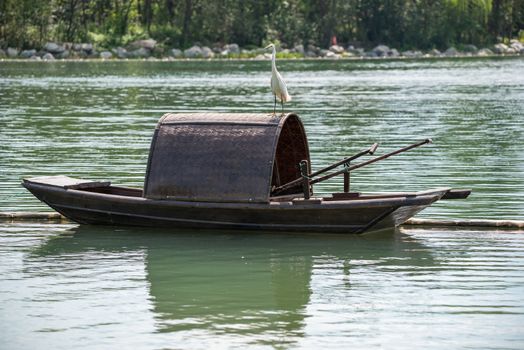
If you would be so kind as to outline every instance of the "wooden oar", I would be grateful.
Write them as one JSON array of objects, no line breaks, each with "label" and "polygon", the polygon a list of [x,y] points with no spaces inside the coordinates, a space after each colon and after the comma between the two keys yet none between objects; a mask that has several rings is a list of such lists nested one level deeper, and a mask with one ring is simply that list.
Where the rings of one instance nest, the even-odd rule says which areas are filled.
[{"label": "wooden oar", "polygon": [[[316,175],[320,172],[324,172],[328,170],[333,169],[335,166],[329,166],[307,176],[310,178],[310,185],[320,182],[324,181],[333,177],[339,175],[346,173],[387,158],[400,153],[407,151],[425,144],[432,143],[432,139],[425,139],[425,140],[383,155],[361,163],[356,164],[352,166],[345,167],[345,168],[335,172],[318,178],[312,179],[311,178]],[[283,191],[298,185],[303,181],[302,177],[294,180],[276,188],[273,192],[275,193]],[[376,150],[377,144],[375,144],[368,150]],[[348,159],[344,162],[337,162],[337,166],[348,162]],[[363,152],[358,153],[361,155],[360,153],[366,154],[368,152]]]},{"label": "wooden oar", "polygon": [[363,150],[360,152],[352,156],[343,159],[331,165],[321,169],[308,175],[310,178],[318,175],[325,172],[333,169],[341,165],[346,164],[364,155],[368,154],[373,155],[379,145],[378,143],[375,143],[372,145],[367,149]]}]

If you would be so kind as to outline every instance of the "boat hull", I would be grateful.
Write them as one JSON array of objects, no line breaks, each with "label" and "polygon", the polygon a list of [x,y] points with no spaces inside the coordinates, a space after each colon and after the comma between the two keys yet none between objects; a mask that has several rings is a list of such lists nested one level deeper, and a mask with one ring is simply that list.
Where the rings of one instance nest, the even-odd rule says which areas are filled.
[{"label": "boat hull", "polygon": [[35,182],[24,180],[23,185],[40,200],[71,220],[83,224],[123,225],[177,228],[228,229],[298,232],[359,233],[396,227],[443,196],[450,189],[439,189],[424,192],[420,195],[366,200],[302,201],[260,203],[232,203],[192,202],[172,200],[156,200],[135,196],[119,195],[64,188]]}]

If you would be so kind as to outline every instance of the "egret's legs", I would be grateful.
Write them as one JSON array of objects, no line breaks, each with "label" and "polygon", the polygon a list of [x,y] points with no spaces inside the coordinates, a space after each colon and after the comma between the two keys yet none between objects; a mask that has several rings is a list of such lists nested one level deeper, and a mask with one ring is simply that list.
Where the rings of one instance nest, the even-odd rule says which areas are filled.
[{"label": "egret's legs", "polygon": [[277,114],[276,113],[276,95],[274,95],[274,110],[273,115]]},{"label": "egret's legs", "polygon": [[283,98],[281,101],[281,110],[282,116],[284,114],[283,111]]}]

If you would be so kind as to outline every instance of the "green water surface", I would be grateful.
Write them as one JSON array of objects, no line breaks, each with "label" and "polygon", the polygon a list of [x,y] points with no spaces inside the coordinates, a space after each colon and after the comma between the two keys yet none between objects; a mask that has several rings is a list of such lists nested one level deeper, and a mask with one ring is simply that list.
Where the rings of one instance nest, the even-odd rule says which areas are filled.
[{"label": "green water surface", "polygon": [[[426,229],[402,229],[361,236],[124,228],[41,222],[5,223],[0,223],[0,349],[331,349],[524,349],[524,231]],[[352,173],[353,191],[386,191],[419,190],[445,186],[474,189],[468,200],[442,201],[418,215],[429,217],[524,219],[524,59],[478,59],[370,61],[287,61],[278,63],[293,99],[285,108],[302,116],[309,137],[313,168],[319,168],[379,141],[378,155],[431,136],[435,143]],[[116,184],[142,187],[151,135],[158,119],[169,111],[271,112],[273,99],[269,90],[269,62],[239,61],[115,62],[56,62],[0,62],[0,211],[49,210],[19,185],[22,177],[63,174],[90,179],[107,179]],[[317,193],[339,192],[343,183],[339,178],[315,187]]]},{"label": "green water surface", "polygon": [[[474,192],[469,200],[443,202],[423,212],[422,216],[523,219],[524,209],[524,58],[511,59],[465,59],[409,61],[284,61],[279,64],[294,100],[285,108],[302,116],[309,137],[313,168],[319,168],[356,152],[375,142],[381,143],[377,155],[428,137],[436,143],[353,172],[351,188],[355,191],[406,191],[440,187],[471,188]],[[154,62],[134,61],[128,62],[0,62],[0,210],[45,210],[46,206],[40,203],[19,185],[22,177],[62,174],[89,179],[106,179],[118,184],[142,187],[150,141],[155,124],[164,113],[172,111],[271,112],[273,100],[269,88],[269,61],[196,61]],[[314,187],[317,194],[341,191],[341,177]]]}]

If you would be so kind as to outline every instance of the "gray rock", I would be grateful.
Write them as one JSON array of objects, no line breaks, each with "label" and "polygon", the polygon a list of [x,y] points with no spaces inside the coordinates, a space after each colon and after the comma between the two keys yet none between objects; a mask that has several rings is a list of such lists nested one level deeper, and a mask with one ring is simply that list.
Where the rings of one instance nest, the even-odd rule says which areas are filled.
[{"label": "gray rock", "polygon": [[343,56],[340,54],[335,54],[334,52],[330,51],[329,50],[328,56],[327,54],[326,58],[331,59],[339,59]]},{"label": "gray rock", "polygon": [[495,53],[500,54],[504,54],[508,50],[508,46],[502,43],[497,43],[499,44],[494,45],[493,50]]},{"label": "gray rock", "polygon": [[374,58],[379,57],[377,53],[374,51],[369,51],[364,53],[364,56],[370,58]]},{"label": "gray rock", "polygon": [[388,51],[389,53],[390,49],[388,46],[384,45],[379,45],[374,48],[373,48],[372,52],[373,52],[379,57],[383,57],[388,56]]},{"label": "gray rock", "polygon": [[324,57],[326,57],[329,53],[334,54],[334,53],[330,51],[325,49],[321,49],[319,53],[319,56]]},{"label": "gray rock", "polygon": [[55,54],[61,53],[66,50],[65,49],[64,47],[53,42],[49,42],[44,46],[44,50],[50,53]]},{"label": "gray rock", "polygon": [[227,44],[229,45],[225,45],[220,53],[221,56],[236,55],[238,55],[242,52],[237,44]]},{"label": "gray rock", "polygon": [[44,51],[49,52],[57,50],[59,46],[56,43],[52,42],[48,42],[44,45],[43,50],[46,50]]},{"label": "gray rock", "polygon": [[199,46],[195,45],[188,49],[184,50],[184,56],[187,58],[198,58],[203,56],[203,54],[202,50]]},{"label": "gray rock", "polygon": [[437,57],[442,55],[442,53],[437,49],[433,49],[429,51],[428,54],[432,56],[437,56]]},{"label": "gray rock", "polygon": [[510,47],[514,49],[518,52],[520,52],[524,49],[524,45],[518,41],[514,40],[511,41]]},{"label": "gray rock", "polygon": [[158,58],[159,57],[163,57],[165,52],[165,48],[159,45],[152,50],[151,51],[151,55]]},{"label": "gray rock", "polygon": [[81,46],[81,50],[87,53],[88,55],[93,53],[94,49],[93,44],[89,43],[82,43]]},{"label": "gray rock", "polygon": [[423,53],[420,51],[407,50],[407,51],[402,52],[402,56],[406,57],[407,58],[418,58],[423,57]]},{"label": "gray rock", "polygon": [[29,58],[31,60],[37,61],[41,61],[42,59],[41,57],[34,55]]},{"label": "gray rock", "polygon": [[213,52],[216,54],[220,54],[223,50],[223,48],[221,44],[217,43],[215,43],[212,48]]},{"label": "gray rock", "polygon": [[478,52],[478,48],[474,45],[470,44],[463,46],[463,51],[467,53],[476,53]]},{"label": "gray rock", "polygon": [[445,56],[450,57],[458,56],[459,55],[459,51],[455,48],[453,47],[449,47],[444,53]]},{"label": "gray rock", "polygon": [[112,51],[118,58],[123,59],[127,58],[129,56],[128,52],[125,48],[121,47],[117,47],[117,48],[112,50]]},{"label": "gray rock", "polygon": [[19,52],[16,48],[14,48],[8,47],[7,50],[7,56],[11,58],[14,58],[18,56]]},{"label": "gray rock", "polygon": [[337,45],[333,45],[328,49],[332,52],[336,54],[341,54],[346,51],[345,50],[342,46]]},{"label": "gray rock", "polygon": [[78,43],[75,43],[74,45],[73,43],[72,50],[77,51],[81,51],[82,49],[82,44]]},{"label": "gray rock", "polygon": [[510,46],[511,48],[515,49],[516,53],[524,54],[524,44],[517,40],[513,39],[510,43],[511,43]]},{"label": "gray rock", "polygon": [[88,54],[84,51],[77,51],[79,52],[74,52],[74,56],[78,58],[87,58],[88,56]]},{"label": "gray rock", "polygon": [[148,49],[144,48],[140,48],[129,52],[129,56],[135,58],[146,58],[150,56],[150,52]]},{"label": "gray rock", "polygon": [[213,58],[215,54],[214,53],[210,48],[205,46],[205,47],[202,48],[202,57],[207,59],[209,58]]},{"label": "gray rock", "polygon": [[109,51],[102,51],[100,54],[100,58],[104,59],[108,59],[112,58],[113,54]]},{"label": "gray rock", "polygon": [[226,50],[230,53],[233,54],[238,54],[240,53],[240,49],[237,43],[232,43],[227,45],[223,48]]},{"label": "gray rock", "polygon": [[312,44],[308,44],[306,50],[307,51],[311,51],[315,53],[316,54],[318,54],[320,52],[320,48]]},{"label": "gray rock", "polygon": [[315,51],[308,50],[307,52],[306,50],[305,56],[310,58],[314,58],[318,56],[317,55]]},{"label": "gray rock", "polygon": [[155,49],[157,44],[157,41],[153,39],[144,39],[146,40],[141,40],[139,41],[139,45],[141,45],[141,47],[151,50]]},{"label": "gray rock", "polygon": [[478,57],[479,56],[490,56],[494,54],[490,49],[486,48],[483,48],[481,49],[477,52]]},{"label": "gray rock", "polygon": [[156,47],[157,41],[153,39],[146,39],[142,40],[139,40],[135,41],[130,44],[129,45],[130,49],[134,50],[138,49],[143,48],[150,50],[152,50]]},{"label": "gray rock", "polygon": [[0,58],[2,58],[6,56],[6,52],[4,50],[0,49]]},{"label": "gray rock", "polygon": [[506,51],[505,53],[508,54],[514,54],[518,53],[517,50],[516,51],[513,47],[509,47]]},{"label": "gray rock", "polygon": [[55,58],[52,54],[48,52],[48,53],[45,54],[42,58],[43,60],[50,61],[54,61],[55,59]]},{"label": "gray rock", "polygon": [[29,50],[24,50],[20,53],[20,57],[25,58],[29,58],[36,55],[36,51],[35,49],[31,49]]},{"label": "gray rock", "polygon": [[170,50],[169,55],[175,58],[181,58],[183,57],[183,53],[180,49],[174,48]]},{"label": "gray rock", "polygon": [[63,59],[69,58],[70,54],[70,51],[68,50],[64,50],[64,51],[56,55],[56,58]]},{"label": "gray rock", "polygon": [[362,48],[355,48],[351,45],[347,48],[347,52],[348,52],[356,56],[363,56],[365,52],[366,51]]},{"label": "gray rock", "polygon": [[393,48],[388,51],[388,57],[399,57],[400,55],[400,54],[397,49]]},{"label": "gray rock", "polygon": [[299,44],[294,46],[293,51],[302,55],[304,55],[305,54],[304,47],[302,44]]}]

